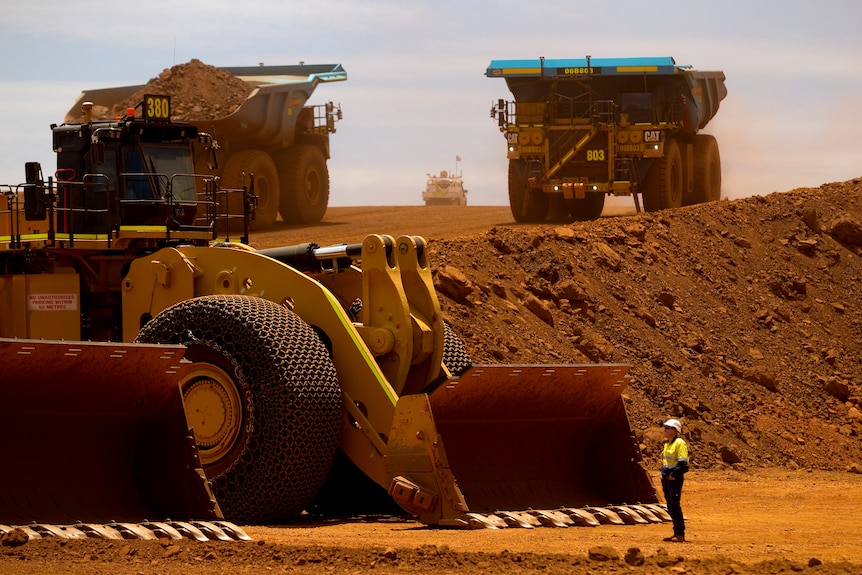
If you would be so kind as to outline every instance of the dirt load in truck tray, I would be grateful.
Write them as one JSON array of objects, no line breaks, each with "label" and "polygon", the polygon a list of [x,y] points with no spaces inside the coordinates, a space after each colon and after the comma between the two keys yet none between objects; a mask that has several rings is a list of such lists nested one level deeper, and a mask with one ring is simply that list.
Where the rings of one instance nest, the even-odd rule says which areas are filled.
[{"label": "dirt load in truck tray", "polygon": [[193,59],[187,63],[179,64],[165,70],[126,100],[116,105],[109,111],[105,109],[94,110],[94,116],[98,115],[97,119],[108,119],[123,115],[127,108],[137,106],[142,100],[143,94],[161,94],[171,96],[172,119],[176,121],[207,121],[225,117],[234,112],[246,99],[253,89],[251,85],[226,71],[204,63],[197,59]]}]

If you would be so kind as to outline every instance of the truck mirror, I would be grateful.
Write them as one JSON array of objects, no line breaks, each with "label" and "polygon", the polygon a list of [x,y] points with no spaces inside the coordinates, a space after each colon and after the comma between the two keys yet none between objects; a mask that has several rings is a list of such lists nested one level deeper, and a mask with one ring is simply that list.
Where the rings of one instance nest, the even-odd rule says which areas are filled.
[{"label": "truck mirror", "polygon": [[211,134],[204,132],[198,132],[198,142],[205,145],[205,156],[207,164],[209,170],[219,170],[218,153],[219,145],[214,135],[215,133],[214,128]]},{"label": "truck mirror", "polygon": [[25,162],[25,181],[29,183],[43,182],[41,167],[39,162]]},{"label": "truck mirror", "polygon": [[36,221],[45,220],[47,216],[47,207],[45,199],[45,190],[40,163],[38,162],[25,162],[25,168],[26,184],[24,187],[24,203],[25,219],[28,221]]},{"label": "truck mirror", "polygon": [[208,166],[210,170],[218,170],[219,168],[217,148],[213,146],[207,147],[208,162]]}]

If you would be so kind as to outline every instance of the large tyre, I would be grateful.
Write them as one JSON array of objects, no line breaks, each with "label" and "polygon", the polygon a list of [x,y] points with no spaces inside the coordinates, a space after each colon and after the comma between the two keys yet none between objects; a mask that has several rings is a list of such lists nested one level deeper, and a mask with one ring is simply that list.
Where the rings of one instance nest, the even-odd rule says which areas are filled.
[{"label": "large tyre", "polygon": [[[258,198],[257,207],[254,218],[249,227],[254,230],[263,230],[272,227],[276,220],[279,210],[279,179],[275,163],[269,154],[260,150],[242,150],[229,157],[222,172],[222,188],[240,188],[244,185],[248,185],[247,174],[254,174],[254,192]],[[229,201],[230,213],[235,214],[242,213],[242,204],[239,195],[233,195]]]},{"label": "large tyre", "polygon": [[330,191],[329,173],[323,152],[316,145],[302,144],[288,149],[284,155],[281,173],[282,188],[280,213],[284,221],[293,224],[316,224],[322,219],[327,209]]},{"label": "large tyre", "polygon": [[531,189],[527,183],[525,162],[519,160],[509,160],[508,189],[511,212],[516,222],[544,222],[547,216],[549,205],[548,196],[538,189]]},{"label": "large tyre", "polygon": [[560,194],[547,194],[548,204],[548,208],[545,221],[551,222],[572,223],[573,219],[570,213],[570,209],[569,202]]},{"label": "large tyre", "polygon": [[568,200],[571,217],[576,221],[588,221],[598,219],[601,215],[603,211],[605,200],[605,195],[601,193],[587,193],[583,199],[572,199]]},{"label": "large tyre", "polygon": [[180,384],[188,418],[195,431],[203,467],[226,519],[243,524],[269,524],[290,521],[307,508],[326,479],[338,447],[341,407],[341,396],[335,369],[326,348],[313,330],[292,311],[262,298],[229,295],[203,297],[187,300],[164,310],[144,326],[135,341],[153,343],[181,343],[188,347],[186,355],[198,369]]},{"label": "large tyre", "polygon": [[695,135],[694,140],[694,178],[692,203],[700,203],[720,200],[721,195],[721,164],[718,146],[714,137],[710,135]]},{"label": "large tyre", "polygon": [[665,145],[664,156],[655,160],[647,175],[647,184],[643,199],[645,210],[649,212],[672,208],[677,208],[682,205],[683,187],[683,178],[682,159],[678,142],[674,139],[669,139]]}]

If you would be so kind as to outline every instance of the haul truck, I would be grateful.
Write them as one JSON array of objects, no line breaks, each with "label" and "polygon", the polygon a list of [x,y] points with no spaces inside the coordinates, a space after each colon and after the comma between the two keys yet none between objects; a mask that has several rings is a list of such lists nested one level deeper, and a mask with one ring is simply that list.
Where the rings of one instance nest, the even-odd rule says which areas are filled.
[{"label": "haul truck", "polygon": [[[341,107],[331,102],[313,106],[305,106],[318,84],[347,80],[347,73],[340,64],[228,67],[220,68],[251,85],[253,89],[244,103],[228,116],[212,120],[190,120],[200,130],[215,135],[221,147],[219,154],[220,164],[214,168],[226,187],[239,187],[246,174],[254,174],[258,206],[250,228],[257,230],[269,229],[275,222],[278,215],[288,224],[315,224],[323,218],[329,202],[330,182],[327,161],[330,157],[329,135],[336,132],[335,123],[343,117]],[[66,116],[65,122],[79,121],[81,103],[86,102],[112,109],[143,89],[144,85],[136,85],[83,91]]]},{"label": "haul truck", "polygon": [[0,477],[0,532],[18,524],[31,532],[80,536],[138,536],[204,524],[212,534],[216,525],[278,524],[304,514],[341,515],[384,502],[432,526],[483,527],[594,524],[607,521],[667,520],[629,424],[622,393],[629,382],[626,365],[473,365],[460,339],[445,325],[433,282],[428,246],[421,237],[369,234],[361,244],[322,246],[311,243],[255,251],[244,237],[231,238],[223,220],[234,216],[246,223],[254,207],[255,182],[225,190],[213,175],[194,175],[192,159],[198,146],[211,158],[218,143],[193,125],[170,121],[170,98],[148,94],[134,114],[109,122],[85,121],[52,127],[57,167],[46,179],[38,162],[27,163],[24,184],[3,186],[6,201],[0,212],[0,433],[4,438],[4,469]]},{"label": "haul truck", "polygon": [[725,76],[722,71],[700,71],[676,63],[672,57],[587,58],[559,59],[492,60],[485,76],[505,79],[515,101],[499,100],[490,110],[507,142],[509,201],[514,219],[519,222],[540,222],[549,217],[573,220],[591,220],[601,216],[606,196],[632,196],[637,210],[653,211],[721,199],[721,169],[718,145],[714,136],[699,133],[718,111],[719,104],[726,95]]}]

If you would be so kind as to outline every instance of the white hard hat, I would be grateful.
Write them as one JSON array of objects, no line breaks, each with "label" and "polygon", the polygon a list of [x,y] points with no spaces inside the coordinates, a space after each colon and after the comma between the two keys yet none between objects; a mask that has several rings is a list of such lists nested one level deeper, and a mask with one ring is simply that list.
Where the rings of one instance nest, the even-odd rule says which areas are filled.
[{"label": "white hard hat", "polygon": [[674,429],[679,433],[681,433],[682,426],[680,421],[676,419],[668,419],[664,424],[665,427],[670,427]]}]

